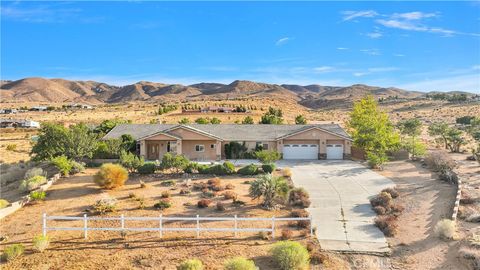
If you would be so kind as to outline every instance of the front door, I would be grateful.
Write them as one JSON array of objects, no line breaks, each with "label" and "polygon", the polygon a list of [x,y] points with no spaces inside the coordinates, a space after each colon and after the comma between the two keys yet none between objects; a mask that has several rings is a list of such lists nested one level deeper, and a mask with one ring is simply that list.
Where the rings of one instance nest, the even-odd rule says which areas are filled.
[{"label": "front door", "polygon": [[155,160],[159,159],[159,144],[148,144],[147,149],[147,159],[151,160]]}]

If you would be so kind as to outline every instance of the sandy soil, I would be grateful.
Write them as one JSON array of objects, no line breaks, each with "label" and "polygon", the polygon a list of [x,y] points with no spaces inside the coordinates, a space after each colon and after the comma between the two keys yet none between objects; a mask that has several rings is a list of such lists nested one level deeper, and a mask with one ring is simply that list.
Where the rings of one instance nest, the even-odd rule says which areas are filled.
[{"label": "sandy soil", "polygon": [[[90,232],[87,240],[83,239],[82,232],[66,232],[62,231],[48,232],[53,240],[51,248],[42,254],[31,252],[31,238],[41,233],[41,216],[44,211],[51,215],[82,216],[85,210],[105,193],[118,200],[118,211],[109,215],[118,216],[123,213],[127,216],[158,216],[161,212],[151,206],[159,200],[162,192],[167,190],[171,191],[174,207],[163,211],[162,215],[173,216],[192,216],[198,214],[202,216],[231,216],[235,214],[242,216],[289,216],[290,209],[267,211],[260,208],[257,201],[252,201],[248,196],[248,184],[243,183],[250,178],[229,177],[223,178],[223,184],[231,183],[235,186],[235,190],[247,204],[241,207],[232,207],[231,202],[220,196],[212,200],[226,202],[227,212],[217,212],[213,203],[208,209],[197,209],[196,204],[200,197],[200,192],[194,192],[188,196],[179,195],[180,188],[164,187],[160,180],[164,177],[141,177],[149,186],[143,189],[139,187],[139,177],[130,178],[125,186],[117,190],[103,191],[93,183],[92,178],[95,169],[88,169],[84,174],[60,180],[49,191],[45,202],[25,207],[1,221],[1,234],[7,236],[8,240],[0,245],[1,250],[11,243],[22,243],[27,247],[26,255],[12,262],[3,265],[1,269],[155,269],[173,269],[182,260],[195,257],[199,258],[211,269],[218,269],[226,258],[239,255],[251,258],[263,269],[276,269],[267,255],[273,241],[262,240],[254,233],[243,233],[237,238],[225,233],[202,233],[200,239],[195,239],[195,232],[169,232],[160,240],[158,233],[138,232],[129,232],[124,240],[118,232]],[[306,242],[308,238],[303,236],[304,231],[289,227],[286,223],[278,225],[277,233],[278,237],[282,229],[290,228],[294,231],[296,240]],[[49,226],[82,226],[76,221],[49,221]],[[138,209],[138,202],[129,198],[130,193],[145,197],[146,209]],[[118,221],[92,221],[93,226],[117,226]],[[125,225],[132,227],[159,226],[148,222],[129,222]],[[239,224],[239,227],[269,227],[270,223],[266,224],[259,223],[253,224]],[[190,223],[164,224],[170,226],[195,227]],[[219,227],[233,225],[213,222],[208,226]],[[203,179],[192,182],[206,181]]]},{"label": "sandy soil", "polygon": [[420,164],[409,161],[397,161],[388,163],[382,174],[390,178],[395,182],[400,193],[399,202],[405,206],[405,210],[398,219],[399,233],[394,238],[387,238],[393,249],[391,260],[393,269],[468,269],[458,257],[458,248],[460,244],[456,241],[448,242],[441,240],[433,234],[433,228],[439,220],[450,217],[456,192],[455,187],[437,179],[435,174],[424,168]]}]

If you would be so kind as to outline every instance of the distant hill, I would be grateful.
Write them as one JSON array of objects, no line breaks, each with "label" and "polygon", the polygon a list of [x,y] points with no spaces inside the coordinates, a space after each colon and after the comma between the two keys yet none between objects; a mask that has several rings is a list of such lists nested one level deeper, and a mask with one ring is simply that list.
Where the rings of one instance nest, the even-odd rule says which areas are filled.
[{"label": "distant hill", "polygon": [[354,100],[370,94],[380,99],[411,99],[421,97],[426,93],[405,90],[392,87],[384,88],[359,84],[345,87],[333,86],[311,85],[307,86],[287,84],[280,85],[242,80],[237,80],[229,84],[213,83],[201,83],[189,85],[170,84],[142,81],[132,84],[119,87],[100,82],[90,81],[74,81],[62,79],[49,79],[34,77],[14,81],[2,80],[0,84],[0,96],[2,102],[85,102],[94,104],[142,101],[165,101],[225,99],[242,98],[264,98],[286,100],[293,100],[307,107],[316,108],[349,104]]}]

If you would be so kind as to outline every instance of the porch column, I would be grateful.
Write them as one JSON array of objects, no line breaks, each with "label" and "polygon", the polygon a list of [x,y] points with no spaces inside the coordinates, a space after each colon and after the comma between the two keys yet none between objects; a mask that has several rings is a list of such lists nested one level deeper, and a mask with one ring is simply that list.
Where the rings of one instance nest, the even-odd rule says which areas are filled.
[{"label": "porch column", "polygon": [[178,139],[176,142],[176,154],[178,155],[182,155],[183,151],[182,153],[182,140]]},{"label": "porch column", "polygon": [[146,158],[146,145],[145,140],[141,140],[140,143],[140,156],[144,158]]},{"label": "porch column", "polygon": [[218,140],[217,139],[215,148],[216,152],[216,160],[221,160],[222,158],[222,145],[220,140]]},{"label": "porch column", "polygon": [[280,140],[277,140],[276,143],[276,151],[280,153],[282,157],[283,160],[283,139]]},{"label": "porch column", "polygon": [[318,159],[322,159],[320,160],[326,159],[326,139],[321,138],[320,140],[319,138],[319,148]]}]

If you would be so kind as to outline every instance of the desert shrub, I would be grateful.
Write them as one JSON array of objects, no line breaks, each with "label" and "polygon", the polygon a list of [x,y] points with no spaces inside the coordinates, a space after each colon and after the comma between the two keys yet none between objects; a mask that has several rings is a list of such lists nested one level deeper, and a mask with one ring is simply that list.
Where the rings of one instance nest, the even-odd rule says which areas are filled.
[{"label": "desert shrub", "polygon": [[71,175],[72,175],[86,171],[85,170],[85,165],[83,163],[77,162],[72,160],[71,163],[72,167],[69,173]]},{"label": "desert shrub", "polygon": [[263,240],[270,240],[270,237],[268,232],[262,231],[258,233],[258,237]]},{"label": "desert shrub", "polygon": [[441,170],[439,174],[439,179],[445,181],[449,183],[455,184],[458,183],[458,176],[454,171],[450,170]]},{"label": "desert shrub", "polygon": [[224,270],[256,270],[257,268],[252,260],[249,260],[245,258],[241,257],[234,257],[236,258],[228,259],[224,264]]},{"label": "desert shrub", "polygon": [[235,167],[231,162],[227,161],[226,160],[223,164],[223,166],[227,169],[228,173],[228,174],[232,174],[236,173]]},{"label": "desert shrub", "polygon": [[307,208],[305,207],[309,207],[311,203],[309,199],[309,195],[307,191],[305,189],[301,188],[293,188],[289,193],[288,199],[288,203],[293,206],[297,206]]},{"label": "desert shrub", "polygon": [[316,251],[310,253],[310,262],[315,265],[318,265],[324,263],[327,259],[326,255],[320,252]]},{"label": "desert shrub", "polygon": [[309,254],[305,247],[303,247],[300,243],[292,241],[282,241],[276,243],[270,251],[274,261],[280,269],[285,270],[291,270],[306,269],[309,265]]},{"label": "desert shrub", "polygon": [[35,249],[36,250],[40,252],[42,252],[47,249],[50,243],[50,240],[48,236],[38,235],[34,237],[32,242]]},{"label": "desert shrub", "polygon": [[232,199],[230,200],[236,200],[238,198],[238,194],[232,191],[227,191],[223,193],[224,199],[228,200]]},{"label": "desert shrub", "polygon": [[403,212],[405,208],[402,204],[396,203],[391,207],[391,213],[392,211],[394,215],[397,215]]},{"label": "desert shrub", "polygon": [[164,191],[161,193],[161,197],[164,198],[170,198],[171,196],[170,192],[168,191]]},{"label": "desert shrub", "polygon": [[144,165],[144,159],[143,157],[139,157],[136,155],[130,152],[123,150],[120,153],[120,158],[119,160],[120,164],[130,172],[134,172],[138,170],[138,168],[139,168]]},{"label": "desert shrub", "polygon": [[138,173],[143,174],[153,174],[155,171],[155,167],[156,167],[155,163],[151,162],[146,162],[148,163],[145,163],[137,169]]},{"label": "desert shrub", "polygon": [[281,158],[281,154],[278,152],[274,151],[262,150],[263,151],[259,151],[255,152],[257,159],[264,164],[270,164],[280,159]]},{"label": "desert shrub", "polygon": [[186,195],[191,193],[190,189],[184,188],[186,189],[181,189],[179,193],[181,195]]},{"label": "desert shrub", "polygon": [[442,220],[441,220],[435,225],[434,230],[435,234],[439,237],[443,239],[449,240],[453,239],[456,235],[456,225],[455,221],[448,219],[444,219]]},{"label": "desert shrub", "polygon": [[212,202],[211,200],[207,199],[203,199],[197,202],[197,207],[200,208],[207,208]]},{"label": "desert shrub", "polygon": [[443,151],[433,151],[428,153],[425,159],[426,164],[435,171],[449,171],[453,170],[456,166],[456,162],[449,156],[447,152]]},{"label": "desert shrub", "polygon": [[69,174],[72,169],[72,164],[70,160],[65,156],[62,155],[51,159],[52,164],[65,176]]},{"label": "desert shrub", "polygon": [[174,180],[166,180],[161,182],[162,186],[174,186],[176,185],[176,181]]},{"label": "desert shrub", "polygon": [[275,164],[271,163],[269,164],[263,164],[262,166],[262,170],[266,173],[272,173],[275,169],[276,168]]},{"label": "desert shrub", "polygon": [[118,164],[106,163],[101,166],[99,171],[94,175],[94,179],[95,183],[103,188],[111,189],[118,187],[123,186],[125,182],[128,178],[128,173],[125,168]]},{"label": "desert shrub", "polygon": [[310,220],[298,220],[296,224],[297,227],[300,228],[309,228],[310,226]]},{"label": "desert shrub", "polygon": [[380,192],[385,192],[389,194],[390,194],[390,196],[394,199],[398,197],[399,195],[398,191],[394,188],[386,188],[384,189]]},{"label": "desert shrub", "polygon": [[2,209],[6,207],[10,204],[7,200],[1,199],[0,200],[0,209]]},{"label": "desert shrub", "polygon": [[196,259],[190,259],[183,261],[178,267],[177,265],[177,270],[203,270],[204,268],[203,264],[200,260]]},{"label": "desert shrub", "polygon": [[15,151],[17,148],[17,144],[9,144],[6,146],[6,150],[9,151]]},{"label": "desert shrub", "polygon": [[45,176],[46,173],[44,172],[42,168],[35,167],[30,169],[25,173],[24,179],[29,179],[35,176]]},{"label": "desert shrub", "polygon": [[382,169],[382,165],[388,161],[388,157],[384,154],[380,153],[378,154],[371,152],[367,152],[367,158],[368,164],[371,168],[378,169]]},{"label": "desert shrub", "polygon": [[229,183],[225,185],[225,189],[229,190],[233,190],[235,187],[233,184]]},{"label": "desert shrub", "polygon": [[219,164],[211,166],[203,167],[199,167],[199,173],[204,174],[224,175],[226,175],[235,173],[235,171],[233,167],[233,171],[229,168],[225,166],[224,167],[225,163],[223,165]]},{"label": "desert shrub", "polygon": [[154,204],[154,206],[156,209],[163,210],[169,208],[173,205],[168,199],[161,199],[161,200]]},{"label": "desert shrub", "polygon": [[198,171],[198,163],[194,162],[189,162],[185,168],[184,171],[186,173],[193,173],[197,171]]},{"label": "desert shrub", "polygon": [[211,179],[210,178],[207,182],[208,185],[213,186],[217,186],[221,185],[221,179],[217,177]]},{"label": "desert shrub", "polygon": [[44,176],[38,175],[25,180],[20,181],[19,190],[24,191],[31,191],[38,188],[41,185],[46,183],[48,181],[47,180]]},{"label": "desert shrub", "polygon": [[480,223],[480,214],[472,214],[468,216],[465,220],[468,222],[476,223]]},{"label": "desert shrub", "polygon": [[284,240],[289,240],[289,239],[293,238],[293,231],[292,231],[288,229],[283,229],[281,232],[281,239]]},{"label": "desert shrub", "polygon": [[201,183],[194,183],[193,185],[193,189],[197,191],[201,190],[208,189],[208,184],[204,182],[199,182]]},{"label": "desert shrub", "polygon": [[245,175],[254,175],[258,174],[258,166],[254,165],[256,164],[251,164],[249,165],[248,165],[239,169],[237,172],[238,174]]},{"label": "desert shrub", "polygon": [[234,200],[232,203],[233,206],[240,207],[246,205],[246,202],[242,201],[237,199],[238,200]]},{"label": "desert shrub", "polygon": [[204,164],[199,164],[198,163],[197,168],[198,173],[203,174],[207,174],[209,173],[209,169],[210,167],[208,165]]},{"label": "desert shrub", "polygon": [[112,198],[107,195],[99,200],[97,200],[95,204],[92,207],[92,208],[96,213],[103,214],[109,212],[114,212],[116,209],[117,200],[113,198]]},{"label": "desert shrub", "polygon": [[141,180],[139,181],[140,185],[140,188],[147,188],[147,184],[143,181]]},{"label": "desert shrub", "polygon": [[291,217],[300,217],[304,218],[305,217],[309,217],[309,213],[305,210],[304,209],[300,209],[298,210],[293,210],[291,213]]},{"label": "desert shrub", "polygon": [[386,235],[384,236],[392,237],[396,234],[398,227],[395,217],[391,216],[378,216],[375,220],[375,225]]},{"label": "desert shrub", "polygon": [[138,203],[138,208],[140,209],[144,209],[145,207],[145,201],[144,197],[138,197],[134,199],[136,200],[135,201],[139,202]]},{"label": "desert shrub", "polygon": [[225,205],[223,205],[225,204],[221,202],[217,202],[216,206],[216,210],[219,211],[225,211],[226,209]]},{"label": "desert shrub", "polygon": [[22,244],[12,244],[4,249],[4,251],[2,255],[2,258],[6,261],[11,261],[23,255],[25,248]]},{"label": "desert shrub", "polygon": [[285,177],[290,177],[292,176],[292,172],[290,168],[284,168],[282,171],[282,175]]},{"label": "desert shrub", "polygon": [[44,191],[32,191],[30,194],[30,198],[34,201],[40,201],[44,200],[46,196],[46,192]]},{"label": "desert shrub", "polygon": [[207,190],[206,190],[202,192],[202,197],[207,198],[212,198],[216,196],[215,193]]},{"label": "desert shrub", "polygon": [[284,198],[288,193],[289,188],[287,182],[281,177],[277,177],[270,174],[264,174],[251,183],[249,191],[251,197],[255,199],[263,197],[263,206],[268,209],[273,209],[275,205],[275,200],[278,198]]},{"label": "desert shrub", "polygon": [[178,173],[183,172],[190,162],[185,156],[181,155],[173,155],[169,153],[165,153],[167,154],[164,154],[160,165],[160,169],[163,170],[173,169]]},{"label": "desert shrub", "polygon": [[138,196],[134,193],[132,192],[128,194],[128,197],[131,199],[136,199]]},{"label": "desert shrub", "polygon": [[382,206],[377,206],[373,207],[374,212],[378,215],[383,215],[387,213],[387,210]]},{"label": "desert shrub", "polygon": [[393,205],[393,200],[391,195],[390,194],[390,193],[385,192],[381,192],[381,193],[377,195],[370,199],[370,204],[371,202],[372,207],[381,206],[387,210],[385,211],[390,211],[390,210]]}]

